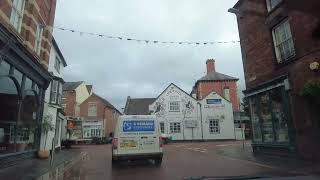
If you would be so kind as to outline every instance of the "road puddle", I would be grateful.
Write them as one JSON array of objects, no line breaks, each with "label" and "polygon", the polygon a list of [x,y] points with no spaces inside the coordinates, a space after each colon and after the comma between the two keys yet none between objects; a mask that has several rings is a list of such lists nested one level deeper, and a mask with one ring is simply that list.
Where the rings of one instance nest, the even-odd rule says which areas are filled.
[{"label": "road puddle", "polygon": [[37,180],[78,180],[85,179],[81,177],[83,177],[82,168],[82,164],[86,161],[87,161],[89,157],[87,153],[81,153],[81,155],[77,158],[74,159],[70,161],[66,161],[63,163],[57,166],[48,172],[41,176],[36,179]]}]

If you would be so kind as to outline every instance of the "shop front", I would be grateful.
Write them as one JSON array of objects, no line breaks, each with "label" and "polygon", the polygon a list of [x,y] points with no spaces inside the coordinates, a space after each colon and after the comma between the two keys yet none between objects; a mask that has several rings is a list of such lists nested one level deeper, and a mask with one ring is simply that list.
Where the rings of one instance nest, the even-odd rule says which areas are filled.
[{"label": "shop front", "polygon": [[0,55],[0,163],[0,167],[5,166],[6,162],[11,162],[10,157],[14,156],[17,160],[16,156],[21,155],[24,157],[29,157],[33,156],[39,145],[40,133],[36,125],[42,117],[41,115],[43,103],[43,94],[50,81],[50,75],[41,67],[40,63],[36,63],[32,56],[26,52],[23,46],[19,46],[19,42],[16,42],[5,29],[1,25],[0,30],[0,44],[1,48]]},{"label": "shop front", "polygon": [[249,98],[250,108],[252,127],[252,145],[254,152],[261,152],[259,151],[267,152],[286,153],[286,154],[294,152],[295,147],[294,143],[294,130],[290,113],[289,98],[287,88],[287,79],[279,79],[281,80],[274,81],[255,89],[255,90],[250,92],[246,92],[246,96]]}]

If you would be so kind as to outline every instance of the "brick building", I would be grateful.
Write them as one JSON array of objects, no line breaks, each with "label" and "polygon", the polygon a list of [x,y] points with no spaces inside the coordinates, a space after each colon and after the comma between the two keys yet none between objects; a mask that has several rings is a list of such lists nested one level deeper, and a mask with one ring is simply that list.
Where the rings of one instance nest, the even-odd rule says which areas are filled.
[{"label": "brick building", "polygon": [[80,117],[82,118],[83,124],[83,138],[102,137],[108,137],[110,133],[113,133],[118,118],[121,114],[112,104],[105,99],[94,93],[92,93],[92,95],[85,100],[85,101],[80,104]]},{"label": "brick building", "polygon": [[229,101],[231,101],[234,113],[235,112],[239,112],[239,101],[237,93],[237,84],[238,78],[233,77],[217,72],[215,68],[215,60],[211,59],[206,60],[207,74],[203,77],[198,80],[197,81],[194,86],[191,95],[192,93],[195,99],[201,100],[207,96],[213,91],[217,93]]},{"label": "brick building", "polygon": [[320,5],[319,1],[273,0],[239,0],[235,6],[228,11],[236,14],[238,23],[241,45],[246,84],[246,89],[245,93],[249,100],[250,104],[251,117],[253,132],[253,140],[252,144],[254,151],[268,152],[294,155],[296,153],[307,159],[320,159],[320,143],[319,139],[320,135],[319,106],[316,101],[319,100],[319,94],[306,96],[301,93],[309,80],[316,82],[320,80],[319,68],[320,46],[319,33],[320,25],[319,12],[318,8]]},{"label": "brick building", "polygon": [[40,121],[42,118],[44,95],[47,88],[51,80],[51,76],[48,72],[49,56],[52,44],[52,29],[55,14],[56,0],[2,0],[0,3],[0,100],[1,98],[0,106],[1,110],[0,115],[0,152],[1,158],[0,168],[3,164],[6,166],[8,162],[14,162],[9,159],[13,156],[18,156],[22,158],[33,156],[39,147],[40,132],[29,131],[35,121]]}]

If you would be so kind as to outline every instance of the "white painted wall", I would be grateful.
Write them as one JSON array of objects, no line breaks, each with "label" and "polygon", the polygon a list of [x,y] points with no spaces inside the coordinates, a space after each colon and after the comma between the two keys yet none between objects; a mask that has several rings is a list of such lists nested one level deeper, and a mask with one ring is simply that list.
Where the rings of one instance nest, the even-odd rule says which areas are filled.
[{"label": "white painted wall", "polygon": [[76,93],[76,101],[75,116],[78,117],[80,116],[80,104],[87,99],[90,95],[88,91],[85,83],[84,82],[75,89]]},{"label": "white painted wall", "polygon": [[[159,122],[164,122],[165,126],[165,134],[172,137],[173,140],[198,140],[202,139],[201,134],[201,124],[199,116],[199,106],[196,100],[191,97],[176,86],[174,84],[170,84],[168,88],[160,95],[156,101],[149,106],[149,110],[154,112]],[[170,122],[181,122],[181,133],[170,133]],[[180,105],[180,112],[169,112],[169,101],[179,101]],[[184,123],[188,120],[192,120],[197,122],[198,126],[193,129],[193,138],[192,135],[192,128],[186,128]],[[189,108],[186,107],[187,104],[190,104]]]},{"label": "white painted wall", "polygon": [[[50,115],[51,119],[51,124],[52,124],[54,128],[56,127],[57,118],[57,111],[59,107],[54,105],[49,104],[50,99],[51,87],[51,82],[45,93],[44,108],[43,117]],[[60,64],[60,72],[57,72],[57,71],[54,66],[56,58],[58,55],[54,47],[52,45],[49,58],[49,62],[48,71],[52,73],[53,73],[54,76],[58,77],[63,78],[63,74],[64,68],[62,61]],[[52,145],[52,141],[55,135],[55,129],[53,131],[48,132],[46,146],[45,143],[45,135],[43,132],[41,133],[40,148],[42,149],[46,149],[50,150]],[[59,128],[58,132],[60,133],[59,138],[59,142],[57,146],[55,147],[59,147],[61,144],[60,145],[61,131],[61,126],[59,126]]]},{"label": "white painted wall", "polygon": [[[207,97],[200,101],[202,108],[203,133],[204,139],[235,139],[235,133],[233,116],[232,103],[228,101],[223,98],[216,93],[212,91]],[[214,134],[210,133],[209,128],[209,120],[212,119],[218,119],[219,121],[220,129],[220,133]],[[217,100],[221,100],[221,103],[213,104],[208,104],[207,101],[208,99],[212,100],[213,99]]]}]

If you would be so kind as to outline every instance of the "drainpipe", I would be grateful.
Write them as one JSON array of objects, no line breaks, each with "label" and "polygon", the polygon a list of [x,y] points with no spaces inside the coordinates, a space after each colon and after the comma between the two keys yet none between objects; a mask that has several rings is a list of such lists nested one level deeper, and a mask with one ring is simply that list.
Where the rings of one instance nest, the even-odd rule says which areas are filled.
[{"label": "drainpipe", "polygon": [[202,115],[202,107],[201,103],[198,102],[198,104],[200,108],[200,118],[201,126],[201,130],[202,140],[204,140],[203,132],[203,128]]}]

